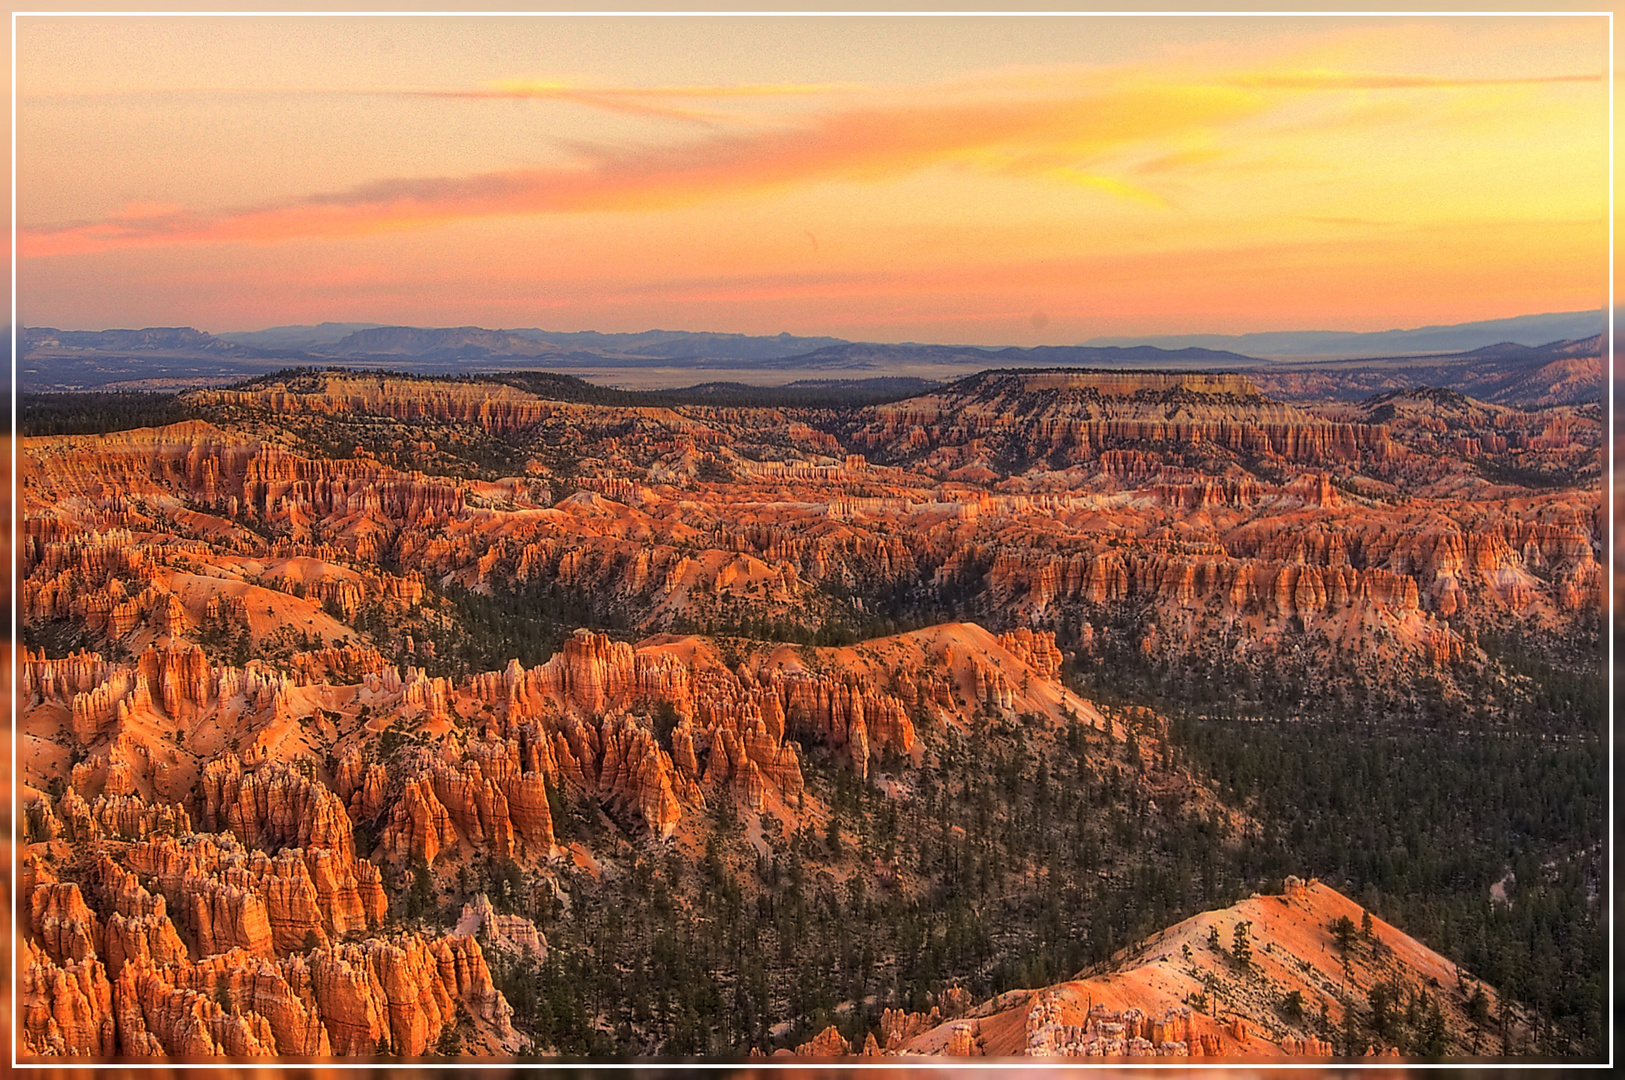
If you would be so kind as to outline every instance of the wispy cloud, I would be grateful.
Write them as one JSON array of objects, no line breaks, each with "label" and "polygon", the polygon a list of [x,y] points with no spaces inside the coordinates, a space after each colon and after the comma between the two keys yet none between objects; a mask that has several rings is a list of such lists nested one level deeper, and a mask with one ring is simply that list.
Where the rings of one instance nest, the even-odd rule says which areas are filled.
[{"label": "wispy cloud", "polygon": [[[1319,70],[1197,74],[1171,81],[1150,70],[1105,72],[1075,69],[1008,73],[976,82],[872,93],[861,108],[844,99],[855,88],[844,84],[765,84],[634,87],[584,87],[544,80],[508,80],[464,91],[398,91],[435,97],[559,100],[618,111],[692,121],[712,118],[700,103],[835,96],[817,107],[658,145],[576,147],[576,161],[570,165],[446,176],[390,178],[293,199],[215,212],[143,205],[100,220],[20,230],[19,253],[28,258],[136,247],[269,242],[298,238],[342,238],[458,220],[500,216],[657,210],[829,182],[885,182],[941,166],[987,175],[1026,177],[1098,191],[1113,198],[1167,210],[1171,201],[1145,181],[1220,156],[1215,136],[1281,105],[1283,95],[1374,90],[1447,90],[1599,81],[1595,74],[1479,79]],[[1133,156],[1143,164],[1110,168],[1111,160]],[[1133,184],[1120,174],[1132,171],[1143,179]]]},{"label": "wispy cloud", "polygon": [[651,210],[829,181],[874,182],[903,177],[936,165],[956,165],[973,171],[1055,177],[1154,204],[1156,196],[1095,174],[1088,163],[1109,151],[1226,124],[1265,107],[1258,93],[1231,87],[1130,87],[1043,96],[1021,94],[934,103],[915,102],[826,112],[770,130],[715,135],[681,144],[628,149],[582,148],[578,165],[485,173],[461,177],[393,178],[289,201],[216,214],[140,212],[52,228],[24,229],[18,244],[26,257],[88,252],[118,247],[269,241],[299,237],[344,237],[456,219],[505,215]]},{"label": "wispy cloud", "polygon": [[133,99],[344,98],[406,98],[456,100],[552,101],[585,106],[613,112],[684,120],[715,121],[729,115],[717,109],[698,108],[700,103],[719,103],[849,94],[877,89],[853,83],[778,83],[652,86],[596,86],[549,79],[496,80],[473,88],[461,89],[378,86],[355,88],[311,87],[131,87],[114,90],[23,92],[18,100],[29,103]]},{"label": "wispy cloud", "polygon": [[1520,86],[1534,86],[1570,83],[1601,83],[1604,74],[1571,74],[1544,76],[1497,78],[1477,78],[1349,72],[1330,70],[1240,74],[1224,80],[1225,84],[1252,89],[1302,91],[1396,90],[1441,90]]},{"label": "wispy cloud", "polygon": [[534,100],[567,102],[622,113],[710,123],[726,115],[714,109],[702,109],[677,103],[723,102],[745,99],[770,99],[848,93],[862,88],[849,84],[799,84],[785,83],[635,87],[591,87],[544,79],[498,80],[475,89],[418,91],[407,92],[413,96],[458,99]]}]

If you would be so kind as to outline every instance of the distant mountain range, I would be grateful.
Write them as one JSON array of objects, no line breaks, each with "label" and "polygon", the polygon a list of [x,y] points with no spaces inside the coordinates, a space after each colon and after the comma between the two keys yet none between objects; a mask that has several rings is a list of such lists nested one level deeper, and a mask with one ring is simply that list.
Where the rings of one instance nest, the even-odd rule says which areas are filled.
[{"label": "distant mountain range", "polygon": [[21,334],[21,343],[24,356],[43,350],[55,349],[81,351],[110,352],[192,351],[230,354],[238,351],[237,346],[226,340],[190,327],[168,328],[155,327],[136,330],[117,329],[98,331],[64,331],[51,328],[31,328],[24,328]]},{"label": "distant mountain range", "polygon": [[1139,364],[1232,365],[1257,359],[1226,350],[1193,347],[1165,348],[1147,345],[1005,347],[864,343],[821,337],[797,337],[785,334],[769,337],[651,330],[640,334],[555,333],[538,330],[492,330],[476,327],[434,328],[327,323],[316,326],[289,326],[251,333],[212,335],[189,327],[94,331],[62,331],[51,328],[25,328],[22,335],[24,357],[67,357],[73,354],[163,354],[202,353],[246,359],[408,361],[414,366],[444,363],[449,371],[485,361],[546,358],[551,361],[596,366],[645,366],[662,361],[702,367],[771,369],[775,370],[873,368],[896,363],[985,366],[1005,364],[1122,366]]},{"label": "distant mountain range", "polygon": [[[938,380],[955,378],[988,368],[1081,367],[1246,371],[1276,398],[1359,398],[1373,393],[1420,385],[1439,386],[1505,403],[1544,404],[1601,399],[1601,312],[1529,316],[1517,319],[1371,334],[1296,333],[1104,340],[1086,345],[993,348],[976,346],[861,343],[826,337],[760,336],[658,330],[625,334],[469,327],[429,328],[334,322],[215,336],[189,327],[78,331],[30,327],[21,332],[20,386],[25,390],[147,388],[216,385],[293,366],[380,368],[422,374],[551,370],[622,382],[633,372],[667,386],[686,385],[713,372],[752,372],[775,383],[822,375],[844,378],[881,375]],[[1298,354],[1312,349],[1355,353],[1357,360]],[[1426,346],[1430,343],[1474,342],[1466,347]]]},{"label": "distant mountain range", "polygon": [[807,354],[826,347],[849,344],[841,339],[829,337],[799,337],[784,333],[773,336],[653,330],[639,333],[611,334],[592,332],[555,332],[528,329],[511,331],[515,336],[575,349],[599,350],[631,356],[670,359],[721,358],[746,360],[777,359]]},{"label": "distant mountain range", "polygon": [[[1150,348],[1163,351],[1197,350],[1256,358],[1329,359],[1454,353],[1505,343],[1532,347],[1556,341],[1582,339],[1607,332],[1603,309],[1373,332],[1295,331],[1224,335],[1216,334],[1100,337],[1080,343],[1085,348]],[[510,355],[526,353],[520,341],[549,344],[568,352],[668,359],[782,360],[830,349],[863,347],[858,343],[832,337],[770,336],[655,330],[638,333],[562,332],[530,328],[491,332],[469,327],[450,330],[423,330],[425,335],[502,333],[513,339],[508,348],[492,350]],[[371,352],[421,355],[448,348],[444,336],[434,348],[427,347],[428,337],[390,349],[368,349],[369,338],[352,336],[367,330],[411,331],[416,328],[387,327],[383,324],[326,322],[315,326],[283,326],[260,331],[217,334],[218,339],[259,349],[328,352],[343,355]],[[948,349],[956,356],[1006,350],[969,346],[910,346],[914,348]]]},{"label": "distant mountain range", "polygon": [[[509,355],[544,355],[526,348],[525,342],[555,347],[552,351],[668,359],[773,359],[805,354],[829,346],[848,343],[831,337],[799,337],[784,333],[774,336],[655,330],[637,333],[561,332],[530,328],[494,332],[475,327],[428,329],[387,326],[383,324],[326,322],[315,326],[283,326],[260,331],[218,334],[223,340],[259,349],[287,349],[348,355],[362,353],[416,355],[460,350],[471,345]],[[501,343],[490,335],[502,335]],[[366,331],[388,331],[371,335]]]},{"label": "distant mountain range", "polygon": [[1505,343],[1531,347],[1560,340],[1582,339],[1606,333],[1606,311],[1600,310],[1531,315],[1504,319],[1379,332],[1298,331],[1223,335],[1198,335],[1097,338],[1085,343],[1089,345],[1147,345],[1170,349],[1190,347],[1231,350],[1256,357],[1318,359],[1437,354],[1467,351]]},{"label": "distant mountain range", "polygon": [[222,333],[215,335],[223,340],[257,349],[276,350],[284,349],[305,350],[335,343],[358,331],[382,327],[387,324],[359,322],[325,322],[315,325],[294,325],[274,327],[258,331]]},{"label": "distant mountain range", "polygon": [[1584,339],[1558,341],[1535,347],[1504,343],[1457,353],[1302,362],[1258,361],[1243,369],[1268,396],[1287,401],[1332,400],[1357,401],[1382,392],[1435,386],[1498,404],[1526,406],[1562,405],[1601,401],[1606,388],[1602,359],[1607,344],[1600,334]]}]

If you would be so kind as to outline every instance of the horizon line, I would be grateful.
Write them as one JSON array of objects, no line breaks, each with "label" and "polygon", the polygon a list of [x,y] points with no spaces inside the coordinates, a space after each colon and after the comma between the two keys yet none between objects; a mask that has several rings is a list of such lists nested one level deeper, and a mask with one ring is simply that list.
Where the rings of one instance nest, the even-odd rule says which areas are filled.
[{"label": "horizon line", "polygon": [[[494,333],[536,332],[573,335],[632,336],[661,333],[737,337],[750,339],[799,338],[829,338],[845,344],[860,344],[980,349],[1106,347],[1095,343],[1200,338],[1237,339],[1270,335],[1316,334],[1362,336],[1426,332],[1529,319],[1598,316],[1607,319],[1607,306],[1563,311],[1540,311],[1482,319],[1365,330],[1351,330],[1322,327],[1236,331],[1179,331],[1096,335],[1086,340],[1026,345],[980,345],[961,342],[904,340],[890,341],[842,337],[833,333],[784,331],[766,333],[713,329],[698,330],[654,327],[638,330],[557,330],[539,326],[484,326],[472,323],[417,324],[380,322],[363,319],[326,319],[312,323],[280,323],[255,329],[227,330],[204,330],[194,324],[175,323],[85,328],[15,322],[16,331],[52,330],[64,333],[104,333],[189,330],[220,339],[229,335],[261,334],[276,330],[314,328],[327,325],[361,324],[367,329],[446,330],[475,330]],[[1616,305],[1615,313],[1625,314],[1625,305]]]}]

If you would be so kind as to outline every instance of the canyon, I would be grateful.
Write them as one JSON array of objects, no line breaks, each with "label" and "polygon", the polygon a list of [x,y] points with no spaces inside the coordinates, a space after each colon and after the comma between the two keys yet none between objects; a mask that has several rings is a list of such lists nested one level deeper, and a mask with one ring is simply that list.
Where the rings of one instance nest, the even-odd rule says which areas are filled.
[{"label": "canyon", "polygon": [[[1300,671],[1305,701],[1379,682],[1410,699],[1471,702],[1488,731],[1513,734],[1534,689],[1506,660],[1509,634],[1552,664],[1599,626],[1604,601],[1601,411],[1589,404],[1515,408],[1417,387],[1356,401],[1285,404],[1237,374],[996,370],[891,403],[857,405],[609,404],[540,395],[526,382],[294,370],[185,396],[192,418],[170,425],[21,439],[16,706],[23,828],[17,1030],[27,1057],[200,1059],[572,1055],[1024,1055],[1330,1056],[1334,1029],[1360,1027],[1372,1052],[1507,1053],[1539,1022],[1439,956],[1380,919],[1358,960],[1340,967],[1326,926],[1367,911],[1318,881],[1191,915],[1123,950],[1089,913],[1148,865],[1232,857],[1264,825],[1194,761],[1164,703],[1111,681],[1119,675],[1226,664],[1235,708],[1260,711]],[[973,945],[963,929],[926,932],[960,950],[1029,947],[1039,907],[1094,959],[1084,972],[972,1002],[954,970],[920,967],[893,942],[842,947],[896,983],[863,1040],[845,1036],[866,995],[796,1004],[806,921],[970,908],[958,880],[1001,881],[1015,918]],[[725,942],[717,903],[757,920],[779,966],[758,975],[736,942],[723,988],[759,1016],[749,1038],[706,1042],[661,990],[614,1022],[566,1024],[567,973],[626,948],[684,963],[670,926]],[[1373,987],[1424,1014],[1382,1046]],[[1209,927],[1254,926],[1251,965],[1207,945]],[[603,978],[647,979],[641,959]],[[606,911],[635,894],[626,925]]]}]

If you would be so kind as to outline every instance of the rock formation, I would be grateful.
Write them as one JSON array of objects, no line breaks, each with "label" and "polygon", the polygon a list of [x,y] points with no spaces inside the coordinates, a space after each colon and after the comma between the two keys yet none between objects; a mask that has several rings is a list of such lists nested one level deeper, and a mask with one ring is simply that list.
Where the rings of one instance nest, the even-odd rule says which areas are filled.
[{"label": "rock formation", "polygon": [[[381,1046],[400,1056],[419,1057],[463,1015],[486,1053],[517,1048],[509,1006],[494,986],[479,945],[465,933],[433,938],[411,933],[383,936],[387,904],[377,868],[336,847],[249,849],[232,833],[197,833],[181,828],[98,849],[84,882],[56,880],[50,866],[31,854],[26,865],[29,893],[17,1013],[24,1056],[183,1059],[373,1054]],[[545,943],[527,922],[492,915],[485,930],[495,944],[545,955]],[[263,842],[276,815],[222,815]],[[217,775],[244,778],[234,759]],[[273,766],[266,768],[279,782],[287,778]]]},{"label": "rock formation", "polygon": [[[197,421],[96,435],[35,437],[19,442],[18,608],[26,642],[17,669],[23,861],[17,1030],[28,1054],[131,1057],[416,1054],[445,1042],[488,1054],[519,1046],[486,964],[547,955],[537,924],[482,901],[471,878],[494,866],[542,877],[615,874],[625,850],[692,857],[718,822],[733,819],[759,855],[778,837],[834,828],[814,777],[830,765],[883,800],[918,787],[949,744],[995,734],[1104,763],[1133,728],[1142,760],[1168,760],[1168,728],[1127,706],[1106,715],[1067,687],[1092,664],[1131,655],[1157,666],[1197,655],[1264,674],[1279,666],[1379,672],[1403,689],[1499,685],[1494,639],[1569,641],[1603,609],[1601,418],[1584,404],[1512,409],[1434,390],[1397,388],[1369,400],[1284,404],[1236,374],[1002,370],[865,409],[620,406],[549,400],[503,383],[299,371],[188,397]],[[1155,992],[1130,964],[1115,998],[1089,980],[979,1007],[950,987],[925,1014],[886,1009],[874,1039],[849,1046],[832,1027],[807,1052],[1221,1056],[1235,1049],[1318,1057],[1326,1034],[1236,1001],[1220,1016],[1190,1006],[1199,974],[1179,959]],[[498,613],[528,604],[620,630],[571,633],[551,657],[468,659],[475,640],[458,621],[488,603]],[[1305,885],[1244,915],[1297,933],[1344,901]],[[1162,812],[1188,796],[1228,815],[1187,773],[1128,778],[1131,799]],[[390,898],[403,892],[444,920],[464,902],[461,933],[391,930]],[[909,888],[910,837],[875,860],[878,887]],[[1318,990],[1267,952],[1259,977]],[[1434,962],[1395,938],[1401,975]],[[896,622],[924,613],[943,621],[898,634]]]},{"label": "rock formation", "polygon": [[547,956],[547,941],[531,921],[521,916],[495,912],[487,895],[480,893],[464,906],[457,925],[457,933],[478,939],[488,947],[514,952],[542,960]]}]

